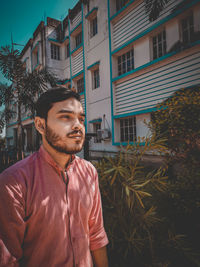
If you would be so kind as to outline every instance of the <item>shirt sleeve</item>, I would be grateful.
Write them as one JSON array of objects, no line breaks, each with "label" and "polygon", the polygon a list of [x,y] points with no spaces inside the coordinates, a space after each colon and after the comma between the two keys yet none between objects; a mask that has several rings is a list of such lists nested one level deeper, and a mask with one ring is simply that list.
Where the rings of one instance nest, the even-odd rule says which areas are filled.
[{"label": "shirt sleeve", "polygon": [[9,172],[5,171],[0,176],[0,266],[13,267],[19,266],[19,261],[22,256],[22,245],[24,236],[25,228],[25,224],[24,220],[25,214],[25,203],[23,195],[21,186],[16,180]]},{"label": "shirt sleeve", "polygon": [[102,208],[101,197],[99,188],[98,177],[96,170],[95,171],[95,181],[94,196],[93,205],[90,216],[89,221],[89,225],[90,245],[90,249],[91,251],[96,250],[107,245],[108,243],[108,239],[104,228],[102,212]]}]

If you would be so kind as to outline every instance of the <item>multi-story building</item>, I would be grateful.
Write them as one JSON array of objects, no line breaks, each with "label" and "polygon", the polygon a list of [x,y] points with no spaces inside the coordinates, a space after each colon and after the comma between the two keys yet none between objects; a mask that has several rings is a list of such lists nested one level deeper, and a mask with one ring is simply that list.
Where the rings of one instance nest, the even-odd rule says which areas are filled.
[{"label": "multi-story building", "polygon": [[[157,19],[150,21],[145,8],[145,0],[89,0],[87,1],[79,1],[75,7],[71,10],[62,22],[48,17],[46,22],[41,22],[22,52],[22,57],[28,71],[45,66],[54,72],[59,77],[61,86],[70,87],[75,87],[80,94],[86,115],[86,129],[89,133],[98,132],[98,136],[90,140],[90,150],[92,155],[118,151],[119,145],[125,145],[129,142],[135,142],[139,136],[146,136],[149,132],[143,120],[150,121],[151,114],[157,104],[165,99],[178,89],[200,85],[200,0],[169,0]],[[32,120],[26,116],[23,121],[25,132],[25,149],[30,150],[35,144],[35,132]],[[7,144],[13,145],[16,139],[15,120],[7,126]]]}]

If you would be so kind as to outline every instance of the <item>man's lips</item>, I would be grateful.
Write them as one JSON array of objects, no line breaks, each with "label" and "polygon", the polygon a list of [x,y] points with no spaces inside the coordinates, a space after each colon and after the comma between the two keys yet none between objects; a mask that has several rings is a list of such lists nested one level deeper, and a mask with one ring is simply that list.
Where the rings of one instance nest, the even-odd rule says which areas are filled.
[{"label": "man's lips", "polygon": [[80,139],[84,136],[80,135],[68,135],[69,138],[73,138]]},{"label": "man's lips", "polygon": [[83,138],[83,134],[79,132],[80,133],[71,133],[67,135],[67,137],[72,138],[78,139],[82,139]]}]

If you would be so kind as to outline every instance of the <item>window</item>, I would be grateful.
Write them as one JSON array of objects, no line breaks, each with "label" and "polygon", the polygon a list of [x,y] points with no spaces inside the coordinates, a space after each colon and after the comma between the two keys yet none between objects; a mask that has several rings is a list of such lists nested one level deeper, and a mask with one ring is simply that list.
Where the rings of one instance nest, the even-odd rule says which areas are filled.
[{"label": "window", "polygon": [[27,73],[28,71],[28,66],[27,57],[23,63],[23,67],[26,71]]},{"label": "window", "polygon": [[70,46],[68,43],[65,48],[65,59],[69,58],[70,56]]},{"label": "window", "polygon": [[95,89],[99,87],[100,87],[100,78],[99,69],[95,69],[97,70],[94,70],[92,74],[93,76],[93,89]]},{"label": "window", "polygon": [[80,78],[82,79],[77,80],[77,89],[78,93],[82,93],[84,90],[84,78]]},{"label": "window", "polygon": [[82,32],[79,33],[79,34],[75,36],[76,47],[78,47],[82,42]]},{"label": "window", "polygon": [[164,29],[163,31],[158,34],[152,38],[153,50],[153,60],[158,58],[161,57],[166,54],[166,33]]},{"label": "window", "polygon": [[182,36],[182,40],[184,44],[188,44],[188,43],[192,42],[192,41],[194,34],[194,27],[193,16],[191,13],[191,15],[185,18],[181,21],[181,26]]},{"label": "window", "polygon": [[118,56],[118,75],[120,75],[129,71],[133,70],[134,68],[134,53],[133,49],[120,56]]},{"label": "window", "polygon": [[39,63],[39,48],[37,44],[36,47],[33,49],[32,54],[32,68],[35,68]]},{"label": "window", "polygon": [[116,0],[116,10],[118,11],[123,7],[130,1],[128,0]]},{"label": "window", "polygon": [[136,141],[136,118],[135,116],[133,117],[122,119],[120,119],[120,140],[121,142]]},{"label": "window", "polygon": [[90,10],[90,3],[91,2],[87,1],[87,12],[91,11]]},{"label": "window", "polygon": [[60,47],[56,45],[51,43],[51,59],[60,60]]},{"label": "window", "polygon": [[[97,133],[99,129],[100,131],[101,129],[101,123],[95,123],[93,124],[94,132],[95,133]],[[101,139],[97,136],[98,137],[94,137],[94,143],[101,143]]]},{"label": "window", "polygon": [[91,37],[95,36],[98,32],[97,21],[97,17],[96,17],[90,21],[90,37]]}]

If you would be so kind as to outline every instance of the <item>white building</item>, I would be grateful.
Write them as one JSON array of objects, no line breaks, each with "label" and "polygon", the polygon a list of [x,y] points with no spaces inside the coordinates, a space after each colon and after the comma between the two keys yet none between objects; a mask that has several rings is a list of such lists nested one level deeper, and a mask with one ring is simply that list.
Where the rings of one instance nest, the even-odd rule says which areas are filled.
[{"label": "white building", "polygon": [[[89,1],[79,1],[63,21],[58,21],[48,17],[46,22],[41,22],[22,52],[23,61],[29,71],[46,66],[59,76],[61,86],[75,87],[80,94],[86,115],[86,129],[89,133],[103,130],[105,139],[92,138],[90,142],[90,150],[92,155],[97,155],[118,150],[120,144],[126,145],[128,141],[133,142],[140,136],[147,136],[148,128],[144,125],[144,120],[149,121],[151,112],[155,109],[156,104],[168,97],[176,90],[200,85],[200,0],[170,0],[156,20],[150,21],[145,9],[145,0],[91,0]],[[29,150],[36,145],[34,125],[28,116],[23,119],[25,131],[25,149]],[[16,123],[13,119],[7,127],[6,134],[8,146],[16,143]]]}]

